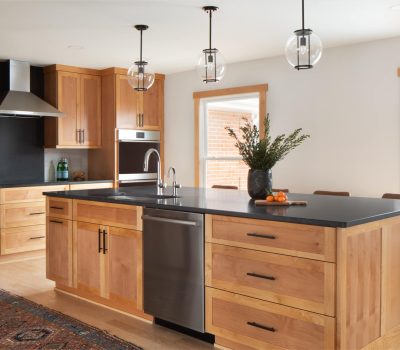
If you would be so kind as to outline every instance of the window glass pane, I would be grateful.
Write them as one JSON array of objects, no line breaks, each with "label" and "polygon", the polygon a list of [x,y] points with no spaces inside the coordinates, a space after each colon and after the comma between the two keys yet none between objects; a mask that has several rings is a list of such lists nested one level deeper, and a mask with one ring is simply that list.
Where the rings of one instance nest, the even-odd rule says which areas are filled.
[{"label": "window glass pane", "polygon": [[233,111],[218,109],[210,107],[208,110],[207,127],[207,156],[212,157],[226,157],[239,156],[238,150],[235,146],[235,142],[233,138],[229,136],[227,130],[225,130],[226,125],[230,127],[239,135],[239,127],[244,125],[247,120],[253,123],[253,113],[249,111],[248,112],[242,111]]},{"label": "window glass pane", "polygon": [[241,160],[206,160],[206,187],[210,188],[214,185],[227,185],[236,186],[240,189],[247,190],[247,182],[248,166]]}]

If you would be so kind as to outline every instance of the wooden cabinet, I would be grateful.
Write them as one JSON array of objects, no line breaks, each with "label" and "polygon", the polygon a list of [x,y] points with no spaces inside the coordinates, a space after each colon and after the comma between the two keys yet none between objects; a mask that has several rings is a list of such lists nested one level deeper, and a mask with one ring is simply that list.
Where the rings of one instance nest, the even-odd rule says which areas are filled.
[{"label": "wooden cabinet", "polygon": [[127,70],[119,68],[111,68],[102,71],[101,85],[102,97],[102,149],[90,150],[88,159],[89,167],[89,176],[94,179],[110,178],[114,179],[116,174],[115,163],[116,165],[115,132],[116,129],[132,129],[155,130],[160,131],[160,153],[163,161],[163,136],[164,114],[164,82],[165,76],[157,73],[154,84],[147,92],[137,92],[129,85],[127,77]]},{"label": "wooden cabinet", "polygon": [[105,182],[103,183],[88,183],[78,184],[80,183],[74,184],[70,184],[69,189],[72,190],[81,190],[92,189],[96,189],[113,188],[113,182]]},{"label": "wooden cabinet", "polygon": [[42,192],[61,191],[68,190],[70,185],[56,185],[54,186],[42,186],[20,187],[15,187],[0,189],[0,204],[7,204],[28,202],[39,201],[45,201],[45,197]]},{"label": "wooden cabinet", "polygon": [[46,225],[36,225],[34,226],[28,226],[8,228],[4,228],[0,230],[0,249],[0,254],[3,255],[18,253],[23,252],[36,250],[40,250],[45,248],[46,233]]},{"label": "wooden cabinet", "polygon": [[45,100],[53,105],[63,112],[65,116],[58,118],[45,118],[45,147],[52,148],[96,148],[101,147],[101,79],[96,70],[84,69],[73,67],[54,65],[45,68]]},{"label": "wooden cabinet", "polygon": [[37,202],[19,203],[1,205],[1,217],[0,221],[2,229],[7,228],[28,226],[37,225],[45,225],[45,203],[41,201]]},{"label": "wooden cabinet", "polygon": [[129,84],[126,74],[116,74],[115,80],[116,92],[116,127],[119,128],[134,129],[157,130],[161,130],[163,122],[163,109],[164,103],[163,99],[164,83],[164,77],[160,75],[156,75],[155,81],[152,87],[146,92],[136,92]]},{"label": "wooden cabinet", "polygon": [[217,336],[216,343],[234,349],[301,349],[330,350],[335,348],[336,282],[336,229],[316,226],[214,215],[206,215],[205,281],[206,285],[206,331]]},{"label": "wooden cabinet", "polygon": [[142,207],[90,201],[72,200],[55,197],[48,197],[47,202],[47,277],[56,282],[56,288],[110,307],[148,319],[153,318],[143,312],[142,253],[142,231],[141,217]]},{"label": "wooden cabinet", "polygon": [[101,248],[103,245],[103,228],[96,224],[81,222],[75,222],[74,224],[76,239],[75,245],[76,263],[76,287],[86,293],[97,296],[105,297],[105,258]]},{"label": "wooden cabinet", "polygon": [[108,237],[108,249],[107,253],[109,257],[108,266],[109,275],[108,279],[108,286],[107,290],[109,299],[120,306],[127,305],[138,310],[142,310],[142,257],[142,232],[120,228],[112,227],[107,227]]},{"label": "wooden cabinet", "polygon": [[49,217],[47,218],[46,237],[46,274],[47,278],[65,286],[72,287],[73,285],[73,253],[72,249],[73,243],[72,221],[58,218]]},{"label": "wooden cabinet", "polygon": [[324,349],[331,350],[335,348],[335,319],[330,317],[251,298],[206,287],[206,328],[208,332],[255,349],[320,350]]}]

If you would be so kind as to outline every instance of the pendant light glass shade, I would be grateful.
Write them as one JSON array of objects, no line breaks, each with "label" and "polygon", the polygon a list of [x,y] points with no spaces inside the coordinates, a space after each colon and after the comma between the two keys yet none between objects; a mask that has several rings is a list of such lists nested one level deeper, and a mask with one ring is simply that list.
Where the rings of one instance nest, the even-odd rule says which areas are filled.
[{"label": "pendant light glass shade", "polygon": [[302,0],[302,29],[296,30],[286,43],[285,52],[286,58],[289,64],[298,70],[305,69],[311,69],[321,58],[323,49],[321,39],[310,29],[305,29],[304,12],[304,0]]},{"label": "pendant light glass shade", "polygon": [[296,69],[309,69],[313,67],[320,59],[322,55],[322,43],[319,37],[310,30],[306,29],[307,30],[299,30],[295,31],[293,35],[289,39],[286,45],[285,49],[285,53],[288,63]]},{"label": "pendant light glass shade", "polygon": [[219,82],[224,77],[226,70],[225,60],[222,54],[216,49],[205,49],[202,54],[200,54],[196,68],[199,75],[202,80],[207,83],[212,82]]},{"label": "pendant light glass shade", "polygon": [[202,9],[209,14],[209,48],[203,50],[199,57],[197,62],[196,69],[200,77],[204,83],[211,83],[218,82],[223,79],[226,72],[225,60],[223,56],[218,49],[212,47],[212,13],[218,9],[218,7],[212,6],[206,6]]},{"label": "pendant light glass shade", "polygon": [[137,91],[146,91],[151,88],[154,83],[155,79],[155,75],[151,69],[144,60],[141,64],[140,61],[136,61],[128,70],[127,77],[128,75],[128,82],[132,88],[133,88]]},{"label": "pendant light glass shade", "polygon": [[127,77],[128,75],[128,82],[133,89],[137,91],[147,91],[154,84],[155,76],[154,72],[150,68],[147,61],[144,61],[142,57],[142,39],[143,31],[148,29],[148,25],[135,25],[135,28],[140,31],[140,59],[133,64],[128,70]]}]

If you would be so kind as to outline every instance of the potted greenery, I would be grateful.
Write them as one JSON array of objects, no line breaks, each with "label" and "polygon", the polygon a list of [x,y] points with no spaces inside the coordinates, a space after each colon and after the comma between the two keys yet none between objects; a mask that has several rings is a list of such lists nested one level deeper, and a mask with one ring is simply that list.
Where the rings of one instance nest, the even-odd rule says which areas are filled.
[{"label": "potted greenery", "polygon": [[264,137],[260,139],[260,134],[257,126],[253,125],[246,119],[245,125],[239,128],[241,132],[241,137],[238,136],[234,130],[230,127],[225,128],[228,132],[230,136],[234,138],[236,142],[235,145],[238,149],[243,161],[249,166],[248,179],[248,193],[254,199],[265,199],[267,195],[272,194],[272,168],[277,162],[281,160],[292,150],[297,147],[306,139],[311,136],[305,134],[301,134],[302,128],[297,129],[288,136],[284,134],[279,135],[273,141],[270,132],[270,120],[268,114],[265,121],[265,130]]}]

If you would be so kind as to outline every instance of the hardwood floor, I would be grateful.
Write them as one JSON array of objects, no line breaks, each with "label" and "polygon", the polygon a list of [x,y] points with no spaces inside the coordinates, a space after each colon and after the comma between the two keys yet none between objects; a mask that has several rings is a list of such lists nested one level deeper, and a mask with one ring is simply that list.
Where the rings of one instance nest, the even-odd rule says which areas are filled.
[{"label": "hardwood floor", "polygon": [[54,291],[54,283],[45,278],[45,261],[44,252],[40,251],[30,255],[18,255],[14,257],[0,257],[0,288],[21,296],[78,319],[86,323],[97,327],[119,337],[142,347],[146,350],[154,350],[185,349],[196,350],[215,349],[212,345],[159,326],[144,322],[136,319],[66,295]]}]

